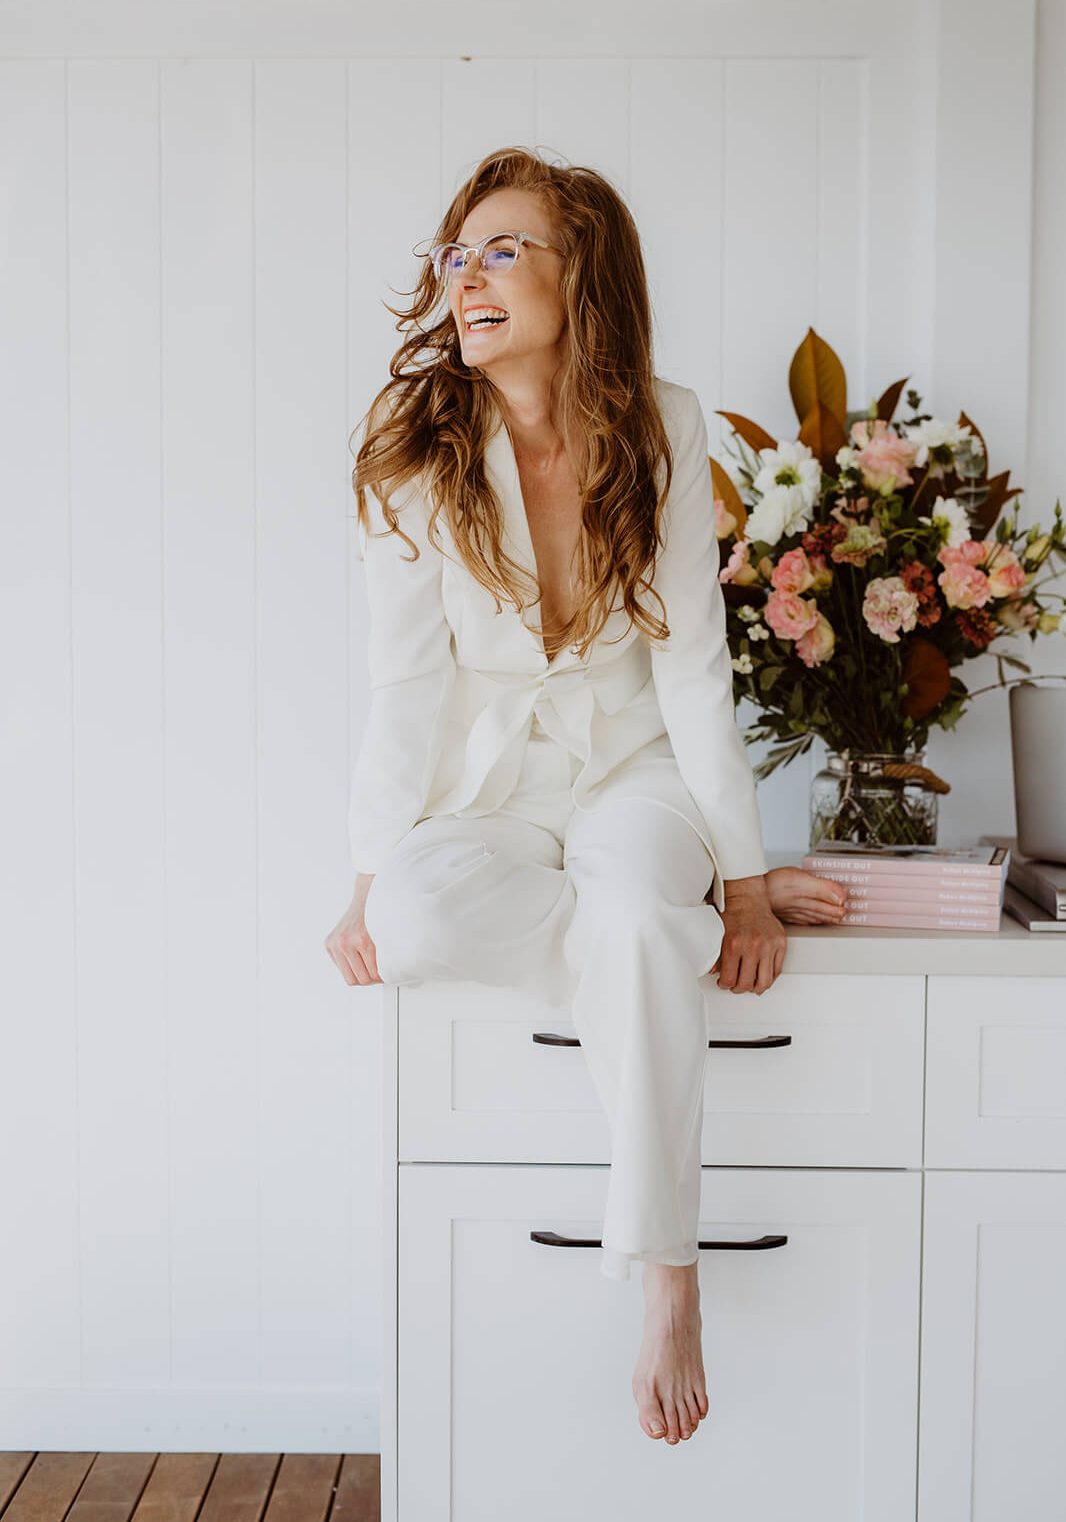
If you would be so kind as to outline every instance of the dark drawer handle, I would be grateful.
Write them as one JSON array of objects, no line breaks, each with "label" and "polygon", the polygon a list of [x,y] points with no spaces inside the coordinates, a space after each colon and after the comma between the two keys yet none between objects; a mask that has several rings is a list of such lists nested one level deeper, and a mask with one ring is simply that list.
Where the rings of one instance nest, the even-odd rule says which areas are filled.
[{"label": "dark drawer handle", "polygon": [[[786,1046],[791,1044],[792,1035],[780,1035],[743,1039],[709,1039],[708,1048],[762,1048]],[[579,1038],[551,1032],[533,1032],[532,1037],[533,1042],[558,1046],[581,1046]]]},{"label": "dark drawer handle", "polygon": [[[698,1249],[731,1250],[763,1250],[782,1247],[788,1242],[788,1235],[770,1234],[756,1239],[746,1240],[702,1240],[697,1243]],[[568,1247],[602,1247],[602,1238],[581,1239],[566,1236],[550,1231],[531,1230],[530,1237],[532,1241],[551,1246]]]}]

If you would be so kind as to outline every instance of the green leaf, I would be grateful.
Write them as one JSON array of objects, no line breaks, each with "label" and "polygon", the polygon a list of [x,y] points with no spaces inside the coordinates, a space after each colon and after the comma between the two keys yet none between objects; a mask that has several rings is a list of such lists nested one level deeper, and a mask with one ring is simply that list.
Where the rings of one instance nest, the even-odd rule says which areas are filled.
[{"label": "green leaf", "polygon": [[779,666],[766,666],[759,672],[759,685],[762,692],[769,691],[785,669]]}]

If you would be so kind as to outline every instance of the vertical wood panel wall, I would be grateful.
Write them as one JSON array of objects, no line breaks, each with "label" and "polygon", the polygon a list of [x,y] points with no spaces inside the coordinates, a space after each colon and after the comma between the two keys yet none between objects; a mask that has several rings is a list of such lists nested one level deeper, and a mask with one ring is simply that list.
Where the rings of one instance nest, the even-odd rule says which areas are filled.
[{"label": "vertical wood panel wall", "polygon": [[[381,383],[398,334],[384,304],[415,283],[413,254],[480,155],[504,143],[534,144],[607,173],[634,209],[651,276],[659,373],[698,389],[716,446],[722,406],[794,435],[786,365],[809,324],[838,347],[859,401],[906,373],[936,410],[978,415],[998,459],[1025,480],[1034,3],[905,0],[892,9],[824,0],[799,16],[786,4],[667,9],[654,18],[626,3],[600,56],[573,55],[574,6],[550,9],[526,39],[484,9],[469,47],[440,35],[440,12],[428,6],[419,46],[354,35],[342,7],[287,30],[235,36],[209,8],[157,17],[158,36],[105,5],[93,46],[68,34],[58,8],[41,6],[35,32],[0,36],[2,525],[5,1101],[0,1111],[0,1447],[374,1449],[378,1422],[378,993],[346,989],[321,946],[350,893],[345,825],[349,770],[367,706],[363,572],[355,560],[348,438]],[[978,805],[1000,799],[980,828],[1012,828],[1005,703],[932,746],[931,761],[958,785],[945,806],[945,839],[972,834]],[[814,753],[760,788],[769,848],[803,850]],[[957,67],[960,30],[977,40]]]}]

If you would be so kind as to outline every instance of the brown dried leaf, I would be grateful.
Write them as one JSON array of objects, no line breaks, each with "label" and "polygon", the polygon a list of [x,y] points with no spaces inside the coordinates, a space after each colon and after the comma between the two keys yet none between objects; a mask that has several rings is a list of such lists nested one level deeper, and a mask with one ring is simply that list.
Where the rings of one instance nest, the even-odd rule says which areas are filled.
[{"label": "brown dried leaf", "polygon": [[777,440],[757,423],[740,415],[719,409],[718,414],[726,419],[737,434],[755,450],[777,447]]},{"label": "brown dried leaf", "polygon": [[901,704],[903,715],[920,721],[934,711],[947,696],[950,686],[950,667],[946,656],[936,645],[921,636],[914,636],[908,640],[903,654],[902,678],[909,688]]},{"label": "brown dried leaf", "polygon": [[894,383],[883,392],[877,403],[876,417],[887,422],[891,422],[904,387],[909,376]]},{"label": "brown dried leaf", "polygon": [[726,510],[734,516],[737,524],[736,537],[743,537],[743,530],[747,520],[747,512],[734,483],[722,465],[714,457],[709,457],[715,498],[723,501]]},{"label": "brown dried leaf", "polygon": [[803,420],[798,437],[799,441],[807,445],[825,470],[829,471],[834,466],[836,453],[847,442],[844,427],[840,419],[819,400]]},{"label": "brown dried leaf", "polygon": [[798,419],[803,424],[819,402],[840,422],[842,434],[847,412],[846,378],[843,365],[834,350],[810,327],[795,352],[789,369],[789,388]]}]

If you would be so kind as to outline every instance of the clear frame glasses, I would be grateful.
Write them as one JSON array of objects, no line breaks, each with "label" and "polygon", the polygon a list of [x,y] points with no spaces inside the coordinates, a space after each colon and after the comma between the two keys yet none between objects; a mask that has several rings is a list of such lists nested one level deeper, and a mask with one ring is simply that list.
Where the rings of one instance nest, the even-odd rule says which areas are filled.
[{"label": "clear frame glasses", "polygon": [[482,269],[495,273],[508,272],[517,263],[522,245],[528,243],[563,254],[563,250],[525,231],[510,230],[486,236],[477,244],[469,246],[454,242],[436,245],[423,256],[431,260],[436,277],[449,279],[465,270],[469,254],[476,253]]}]

